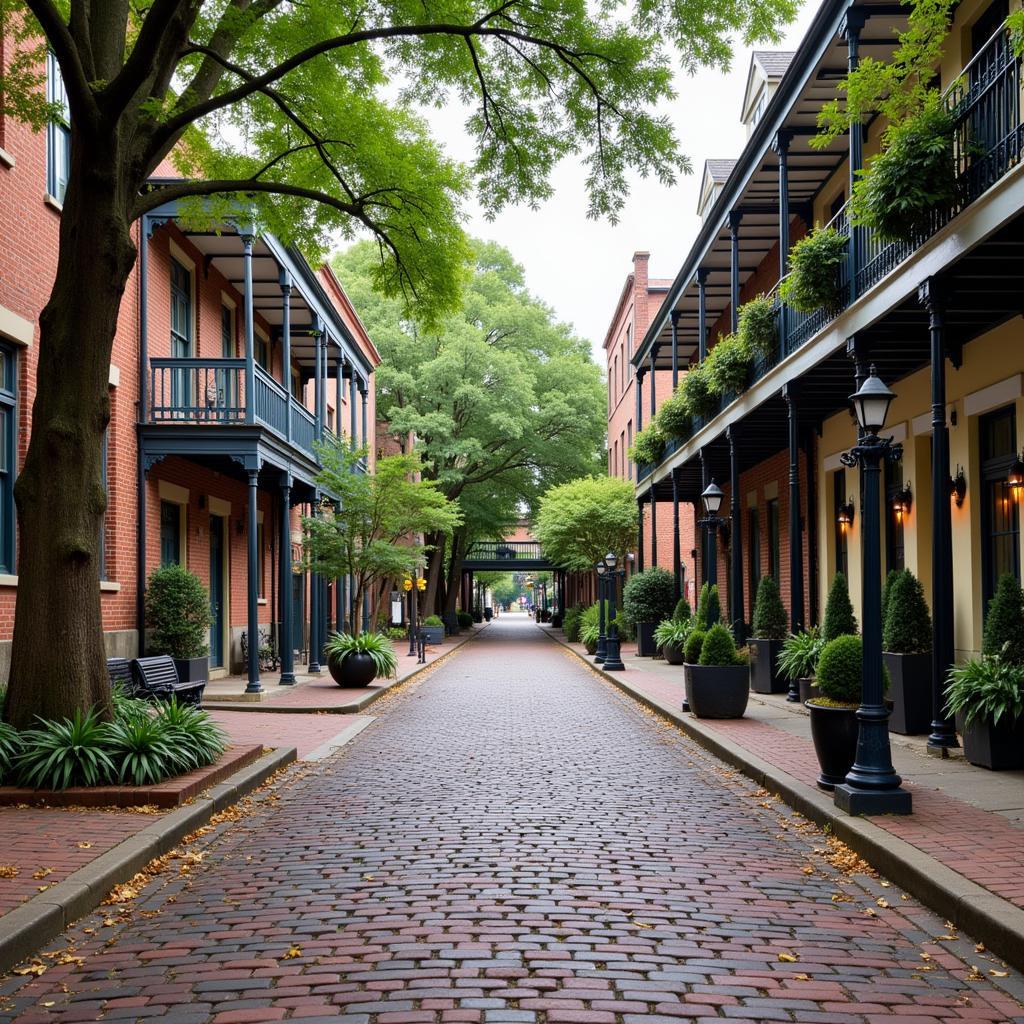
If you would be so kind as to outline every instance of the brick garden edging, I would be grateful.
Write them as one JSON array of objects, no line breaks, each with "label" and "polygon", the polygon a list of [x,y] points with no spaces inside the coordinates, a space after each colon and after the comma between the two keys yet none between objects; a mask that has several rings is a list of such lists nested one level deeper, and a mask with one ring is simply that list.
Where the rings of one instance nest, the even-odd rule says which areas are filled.
[{"label": "brick garden edging", "polygon": [[233,804],[260,785],[276,771],[295,760],[296,750],[292,747],[275,749],[232,775],[225,781],[214,785],[187,805],[170,812],[57,883],[0,917],[0,971],[5,971],[57,936],[74,921],[95,909],[114,886],[129,879],[155,858],[169,851],[185,836],[207,823],[214,814]]},{"label": "brick garden edging", "polygon": [[780,796],[786,803],[820,827],[828,827],[833,834],[886,876],[954,925],[985,944],[993,952],[1018,969],[1024,970],[1024,910],[967,878],[907,842],[874,824],[870,819],[849,816],[837,810],[831,798],[809,786],[727,738],[703,726],[699,720],[642,691],[581,655],[573,646],[550,630],[545,633],[619,690],[670,721],[701,746],[766,789]]}]

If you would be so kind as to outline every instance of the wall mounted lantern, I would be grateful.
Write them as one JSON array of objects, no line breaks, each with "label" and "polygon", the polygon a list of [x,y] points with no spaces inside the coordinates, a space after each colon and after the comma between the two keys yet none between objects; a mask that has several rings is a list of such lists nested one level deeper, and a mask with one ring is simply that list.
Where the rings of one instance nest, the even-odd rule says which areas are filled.
[{"label": "wall mounted lantern", "polygon": [[912,505],[912,492],[909,484],[907,484],[892,497],[891,506],[896,516],[897,520],[901,520],[911,511]]},{"label": "wall mounted lantern", "polygon": [[950,480],[950,494],[955,503],[958,508],[962,507],[967,491],[967,483],[963,467],[958,464],[956,474]]},{"label": "wall mounted lantern", "polygon": [[845,503],[839,504],[836,510],[836,522],[845,529],[851,528],[854,520],[854,505],[852,497]]}]

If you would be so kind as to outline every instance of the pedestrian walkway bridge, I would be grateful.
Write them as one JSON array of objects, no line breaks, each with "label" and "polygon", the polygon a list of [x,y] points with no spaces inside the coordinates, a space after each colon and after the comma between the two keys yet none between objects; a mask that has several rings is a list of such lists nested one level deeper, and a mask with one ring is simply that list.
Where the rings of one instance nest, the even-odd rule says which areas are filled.
[{"label": "pedestrian walkway bridge", "polygon": [[536,541],[499,541],[478,541],[471,545],[463,562],[463,571],[508,571],[512,572],[549,571],[555,568],[544,555],[540,543]]}]

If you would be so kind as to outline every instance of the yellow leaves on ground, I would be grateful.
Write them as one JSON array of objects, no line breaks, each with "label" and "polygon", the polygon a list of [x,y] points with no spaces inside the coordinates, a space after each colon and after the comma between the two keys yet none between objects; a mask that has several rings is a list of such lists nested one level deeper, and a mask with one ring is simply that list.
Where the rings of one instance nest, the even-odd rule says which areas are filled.
[{"label": "yellow leaves on ground", "polygon": [[44,879],[54,872],[52,868],[41,868],[32,873],[32,878],[36,880],[40,880]]},{"label": "yellow leaves on ground", "polygon": [[282,955],[281,960],[288,960],[298,958],[303,955],[300,946],[292,945],[285,954]]},{"label": "yellow leaves on ground", "polygon": [[93,844],[87,841],[81,841],[76,844],[78,848],[84,850],[91,849]]},{"label": "yellow leaves on ground", "polygon": [[783,951],[778,953],[778,959],[780,962],[791,963],[796,963],[799,959],[799,955],[791,952]]},{"label": "yellow leaves on ground", "polygon": [[39,960],[35,959],[28,965],[21,967],[15,968],[12,973],[21,976],[31,976],[38,977],[45,973],[48,967]]},{"label": "yellow leaves on ground", "polygon": [[20,870],[16,865],[0,864],[0,878],[11,879],[18,877]]},{"label": "yellow leaves on ground", "polygon": [[888,909],[890,906],[889,902],[884,898],[879,897],[876,901],[877,906],[883,909]]}]

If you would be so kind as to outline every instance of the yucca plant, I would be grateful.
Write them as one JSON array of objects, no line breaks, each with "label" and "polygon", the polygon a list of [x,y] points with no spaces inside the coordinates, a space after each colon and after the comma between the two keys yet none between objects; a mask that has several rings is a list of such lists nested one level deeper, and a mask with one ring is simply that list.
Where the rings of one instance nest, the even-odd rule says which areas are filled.
[{"label": "yucca plant", "polygon": [[72,718],[53,721],[38,719],[40,727],[23,731],[20,735],[24,750],[17,756],[16,767],[18,780],[21,785],[59,790],[78,785],[96,786],[117,775],[115,766],[107,751],[107,727],[99,718],[96,709],[86,712],[76,711]]},{"label": "yucca plant", "polygon": [[0,722],[0,782],[6,777],[21,751],[23,746],[21,737],[17,730],[8,724]]},{"label": "yucca plant", "polygon": [[153,785],[193,767],[190,757],[183,750],[175,748],[174,733],[161,715],[151,717],[134,717],[110,723],[105,728],[106,746],[114,763],[117,780],[138,786]]},{"label": "yucca plant", "polygon": [[190,704],[180,703],[173,697],[161,706],[157,717],[163,724],[173,749],[186,758],[190,769],[206,766],[214,762],[225,751],[226,737],[223,731],[206,712]]},{"label": "yucca plant", "polygon": [[787,679],[792,680],[814,676],[824,642],[815,626],[809,630],[789,635],[784,642],[777,663],[778,672]]},{"label": "yucca plant", "polygon": [[397,667],[397,660],[392,643],[387,637],[379,633],[361,633],[357,634],[333,633],[325,645],[325,652],[328,658],[340,661],[350,654],[367,654],[374,663],[377,677],[390,677],[395,674]]},{"label": "yucca plant", "polygon": [[655,629],[653,634],[656,645],[660,648],[667,644],[672,644],[682,651],[690,634],[695,627],[695,621],[691,618],[686,620],[667,619],[662,621]]},{"label": "yucca plant", "polygon": [[1024,666],[1015,664],[1001,653],[985,656],[951,668],[946,689],[947,707],[950,715],[963,714],[967,725],[977,720],[997,725],[1004,717],[1012,722],[1024,715]]},{"label": "yucca plant", "polygon": [[121,685],[115,685],[112,690],[112,701],[115,720],[122,721],[138,717],[148,717],[152,710],[152,705],[145,699],[133,696]]}]

